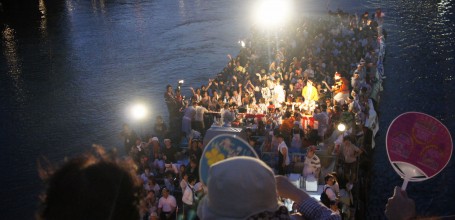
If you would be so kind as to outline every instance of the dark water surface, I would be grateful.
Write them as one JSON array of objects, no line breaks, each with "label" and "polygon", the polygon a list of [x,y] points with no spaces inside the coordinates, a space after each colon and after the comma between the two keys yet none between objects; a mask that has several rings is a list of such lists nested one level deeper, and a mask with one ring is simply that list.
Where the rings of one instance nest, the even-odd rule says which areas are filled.
[{"label": "dark water surface", "polygon": [[[393,172],[384,147],[386,132],[392,120],[400,114],[409,111],[418,111],[434,116],[447,126],[453,138],[455,134],[455,114],[452,109],[455,104],[455,51],[455,28],[454,1],[383,1],[382,4],[387,16],[385,27],[388,33],[387,44],[387,53],[385,65],[386,78],[380,106],[380,130],[374,157],[374,171],[369,210],[373,220],[382,218],[381,213],[387,201],[387,197],[392,195],[392,190],[394,185],[402,186],[402,180]],[[455,215],[455,203],[452,198],[455,198],[455,190],[451,186],[455,179],[455,165],[453,157],[446,168],[432,179],[417,183],[409,183],[407,190],[408,196],[415,200],[418,214],[428,216],[436,216]]]},{"label": "dark water surface", "polygon": [[[42,186],[36,172],[36,160],[44,155],[53,162],[86,150],[95,142],[110,147],[120,147],[122,142],[117,136],[123,122],[129,122],[138,130],[149,130],[155,115],[167,115],[162,96],[166,84],[176,85],[179,79],[185,79],[183,89],[188,92],[189,85],[197,87],[222,69],[226,65],[228,53],[235,55],[239,50],[238,41],[249,36],[251,7],[252,1],[193,0],[121,1],[85,0],[41,1],[38,7],[39,15],[8,11],[1,12],[0,20],[2,41],[0,59],[0,207],[1,219],[32,219],[37,203],[37,196]],[[453,1],[326,1],[306,0],[301,2],[301,13],[314,14],[325,10],[326,6],[362,13],[366,10],[373,12],[376,7],[382,7],[386,14],[387,44],[387,57],[385,65],[386,80],[380,106],[380,130],[374,157],[374,179],[370,196],[369,216],[373,219],[382,219],[385,204],[395,185],[401,185],[402,181],[395,173],[388,162],[384,144],[386,130],[393,118],[406,111],[421,111],[440,119],[449,129],[453,136],[455,130],[454,59],[455,34]],[[446,169],[431,180],[419,183],[410,183],[407,192],[416,201],[419,213],[425,215],[455,215],[455,189],[451,185],[455,180],[455,170],[453,159]],[[141,124],[128,116],[127,110],[130,105],[138,100],[144,102],[152,109],[149,118]]]}]

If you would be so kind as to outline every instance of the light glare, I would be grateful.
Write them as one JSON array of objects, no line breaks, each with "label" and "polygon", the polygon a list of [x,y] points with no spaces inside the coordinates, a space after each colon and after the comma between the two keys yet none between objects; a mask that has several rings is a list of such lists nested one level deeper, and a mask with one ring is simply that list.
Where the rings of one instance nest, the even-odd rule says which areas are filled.
[{"label": "light glare", "polygon": [[148,112],[147,113],[147,108],[142,104],[137,104],[131,107],[131,114],[134,119],[138,120],[142,119],[146,117]]},{"label": "light glare", "polygon": [[337,127],[338,130],[342,132],[346,130],[346,126],[344,124],[340,123]]},{"label": "light glare", "polygon": [[272,26],[284,23],[286,19],[287,19],[290,12],[290,1],[288,0],[264,0],[260,1],[259,5],[255,14],[255,21],[265,27]]}]

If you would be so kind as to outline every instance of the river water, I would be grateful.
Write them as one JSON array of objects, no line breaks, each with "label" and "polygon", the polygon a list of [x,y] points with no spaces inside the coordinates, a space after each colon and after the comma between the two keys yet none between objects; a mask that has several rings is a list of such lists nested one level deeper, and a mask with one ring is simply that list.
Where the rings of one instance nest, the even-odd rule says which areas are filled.
[{"label": "river water", "polygon": [[[188,92],[189,86],[198,86],[223,69],[227,61],[227,54],[236,55],[240,48],[238,41],[248,37],[251,24],[252,1],[229,0],[158,0],[154,1],[122,0],[105,1],[99,0],[85,1],[81,0],[49,1],[39,0],[39,16],[17,11],[2,10],[0,20],[2,40],[0,58],[0,195],[2,219],[32,219],[37,203],[37,195],[43,187],[36,173],[36,161],[43,156],[54,162],[86,150],[95,142],[108,147],[120,147],[122,143],[118,135],[122,122],[128,122],[138,131],[148,131],[156,115],[168,115],[164,106],[163,93],[166,84],[177,85],[178,80],[185,79],[183,90]],[[380,106],[380,129],[374,154],[373,180],[368,213],[371,219],[382,219],[384,207],[395,185],[401,185],[402,181],[394,172],[387,159],[384,144],[386,130],[391,121],[400,114],[407,111],[419,111],[432,115],[442,121],[452,133],[455,129],[455,114],[452,109],[455,104],[454,43],[455,33],[453,1],[362,1],[358,0],[328,1],[304,0],[296,7],[302,15],[317,15],[329,8],[361,13],[367,10],[371,13],[378,7],[382,7],[386,17],[384,26],[387,31],[387,57],[385,63],[386,80]],[[455,181],[455,170],[453,159],[446,169],[432,179],[421,183],[410,183],[407,192],[416,201],[419,215],[455,215],[455,189],[449,185]],[[139,101],[148,105],[151,110],[148,118],[141,122],[135,121],[128,116],[128,107]]]}]

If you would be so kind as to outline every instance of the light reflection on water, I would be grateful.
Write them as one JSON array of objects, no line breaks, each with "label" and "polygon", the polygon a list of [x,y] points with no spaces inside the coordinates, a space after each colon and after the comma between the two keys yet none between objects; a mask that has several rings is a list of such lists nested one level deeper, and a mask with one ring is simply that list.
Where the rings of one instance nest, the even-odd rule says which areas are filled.
[{"label": "light reflection on water", "polygon": [[22,77],[22,64],[18,54],[17,42],[15,38],[15,30],[7,25],[5,25],[2,31],[2,40],[4,48],[3,54],[6,59],[7,65],[8,66],[7,75],[13,80],[13,84],[15,92],[15,99],[18,104],[23,104],[25,100],[25,93],[24,85]]},{"label": "light reflection on water", "polygon": [[[451,11],[452,7],[452,5],[450,5],[452,1],[450,0],[441,0],[438,4],[437,2],[438,8],[438,14],[440,17],[444,17],[444,16]],[[442,18],[444,19],[446,18]]]},{"label": "light reflection on water", "polygon": [[105,2],[105,0],[91,0],[91,1],[93,12],[94,13],[96,14],[98,10],[98,6],[100,10],[103,15],[106,13]]}]

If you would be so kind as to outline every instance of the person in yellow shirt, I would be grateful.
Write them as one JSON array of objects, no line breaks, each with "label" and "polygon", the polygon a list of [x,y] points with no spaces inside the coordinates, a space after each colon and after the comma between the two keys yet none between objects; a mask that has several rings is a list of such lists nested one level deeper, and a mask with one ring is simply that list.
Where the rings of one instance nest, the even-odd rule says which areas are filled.
[{"label": "person in yellow shirt", "polygon": [[310,112],[314,111],[316,102],[319,100],[319,95],[316,87],[314,86],[313,85],[313,81],[309,79],[308,78],[306,85],[302,90],[302,97],[304,98],[303,109],[306,111],[310,111]]}]

